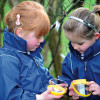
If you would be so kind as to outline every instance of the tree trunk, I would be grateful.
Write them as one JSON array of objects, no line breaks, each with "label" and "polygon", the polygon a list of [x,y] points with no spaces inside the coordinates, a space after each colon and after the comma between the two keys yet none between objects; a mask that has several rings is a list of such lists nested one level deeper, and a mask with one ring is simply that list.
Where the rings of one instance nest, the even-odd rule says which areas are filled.
[{"label": "tree trunk", "polygon": [[[56,55],[55,52],[56,48],[58,44],[58,41],[62,41],[60,40],[59,39],[59,34],[60,34],[58,30],[58,32],[54,29],[50,31],[49,41],[49,45],[52,55],[52,59],[54,59],[54,65],[53,63],[54,67],[54,68],[56,75],[56,77],[61,74],[62,70],[62,61],[61,63],[62,60],[60,55],[61,51],[61,46],[60,44],[57,50]],[[49,4],[48,14],[50,18],[51,23],[52,25],[55,21],[56,23],[57,18],[59,21],[59,17],[56,16],[55,15],[57,14],[56,10],[58,9],[57,6],[58,8],[58,4],[63,5],[59,3],[62,1],[64,0],[51,0]],[[69,98],[65,95],[64,97],[59,100],[69,100]],[[55,19],[52,18],[55,16],[55,18]],[[56,14],[54,15],[52,14]],[[53,56],[55,55],[55,57]]]},{"label": "tree trunk", "polygon": [[[59,35],[58,32],[53,29],[53,30],[50,31],[49,43],[50,51],[51,49],[52,59],[54,59],[54,65],[53,63],[54,67],[54,69],[57,77],[59,75],[59,71],[60,73],[62,71],[61,62],[60,52],[61,54],[60,45],[59,48],[56,53],[55,52],[57,44],[59,39]],[[61,0],[51,0],[50,4],[49,5],[48,13],[50,17],[51,24],[52,24],[56,21],[57,17],[57,15],[53,21],[53,18],[54,17],[53,12],[55,15],[55,12],[60,1]],[[53,55],[55,54],[55,56]]]},{"label": "tree trunk", "polygon": [[97,5],[100,4],[100,0],[96,0],[95,2]]},{"label": "tree trunk", "polygon": [[8,0],[10,8],[11,7],[12,8],[18,4],[20,2],[17,0]]}]

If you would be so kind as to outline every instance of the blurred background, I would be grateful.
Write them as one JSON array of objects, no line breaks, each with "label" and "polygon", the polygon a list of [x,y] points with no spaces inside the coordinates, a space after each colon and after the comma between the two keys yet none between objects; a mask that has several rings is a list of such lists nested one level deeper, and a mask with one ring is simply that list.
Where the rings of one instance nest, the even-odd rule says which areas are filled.
[{"label": "blurred background", "polygon": [[[44,58],[44,66],[49,69],[49,73],[50,72],[52,76],[56,78],[59,75],[61,75],[62,67],[62,62],[64,58],[67,54],[69,51],[68,46],[68,42],[69,42],[65,36],[64,32],[62,28],[63,23],[65,22],[70,15],[72,11],[76,8],[80,7],[84,7],[88,8],[92,11],[94,5],[98,5],[100,4],[100,0],[0,0],[0,47],[4,46],[3,45],[3,39],[4,29],[6,26],[4,22],[4,17],[10,9],[19,3],[23,1],[36,1],[43,5],[44,6],[46,11],[49,16],[51,25],[50,30],[50,31],[47,36],[44,37],[45,41],[46,39],[46,44],[41,53]],[[61,100],[72,100],[72,98],[65,95]]]}]

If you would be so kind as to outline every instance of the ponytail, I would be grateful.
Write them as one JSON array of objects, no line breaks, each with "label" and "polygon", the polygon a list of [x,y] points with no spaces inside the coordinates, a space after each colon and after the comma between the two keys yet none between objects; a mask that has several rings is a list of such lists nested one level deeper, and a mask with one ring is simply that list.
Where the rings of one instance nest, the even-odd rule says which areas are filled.
[{"label": "ponytail", "polygon": [[93,14],[95,14],[95,19],[94,17],[95,21],[95,24],[99,33],[100,33],[100,5],[95,5],[93,9]]}]

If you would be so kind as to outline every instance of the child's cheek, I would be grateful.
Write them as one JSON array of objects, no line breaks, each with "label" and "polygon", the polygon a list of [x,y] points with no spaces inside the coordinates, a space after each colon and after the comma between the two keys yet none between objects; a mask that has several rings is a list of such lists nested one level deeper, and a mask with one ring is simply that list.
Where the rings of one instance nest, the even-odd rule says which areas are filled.
[{"label": "child's cheek", "polygon": [[31,48],[32,47],[36,46],[37,43],[34,41],[35,42],[31,42],[28,44]]}]

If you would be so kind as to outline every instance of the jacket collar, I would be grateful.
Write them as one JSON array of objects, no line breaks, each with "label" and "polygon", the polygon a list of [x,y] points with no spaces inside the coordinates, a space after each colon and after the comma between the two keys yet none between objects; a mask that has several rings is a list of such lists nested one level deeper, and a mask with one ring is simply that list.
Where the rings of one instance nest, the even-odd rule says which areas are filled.
[{"label": "jacket collar", "polygon": [[[4,47],[12,49],[14,49],[23,53],[27,53],[27,44],[25,40],[10,32],[9,32],[7,28],[5,28],[4,33],[3,43]],[[41,52],[42,49],[40,48],[43,48],[45,44],[45,40],[43,43],[41,43],[39,48],[36,48],[38,49],[30,53],[34,54],[33,53]]]},{"label": "jacket collar", "polygon": [[[84,52],[84,57],[83,61],[87,61],[94,57],[95,56],[99,54],[100,54],[100,37],[97,41]],[[78,59],[83,60],[81,58],[81,54],[74,49],[71,44],[70,42],[69,44],[69,48],[73,55],[77,57]]]}]

